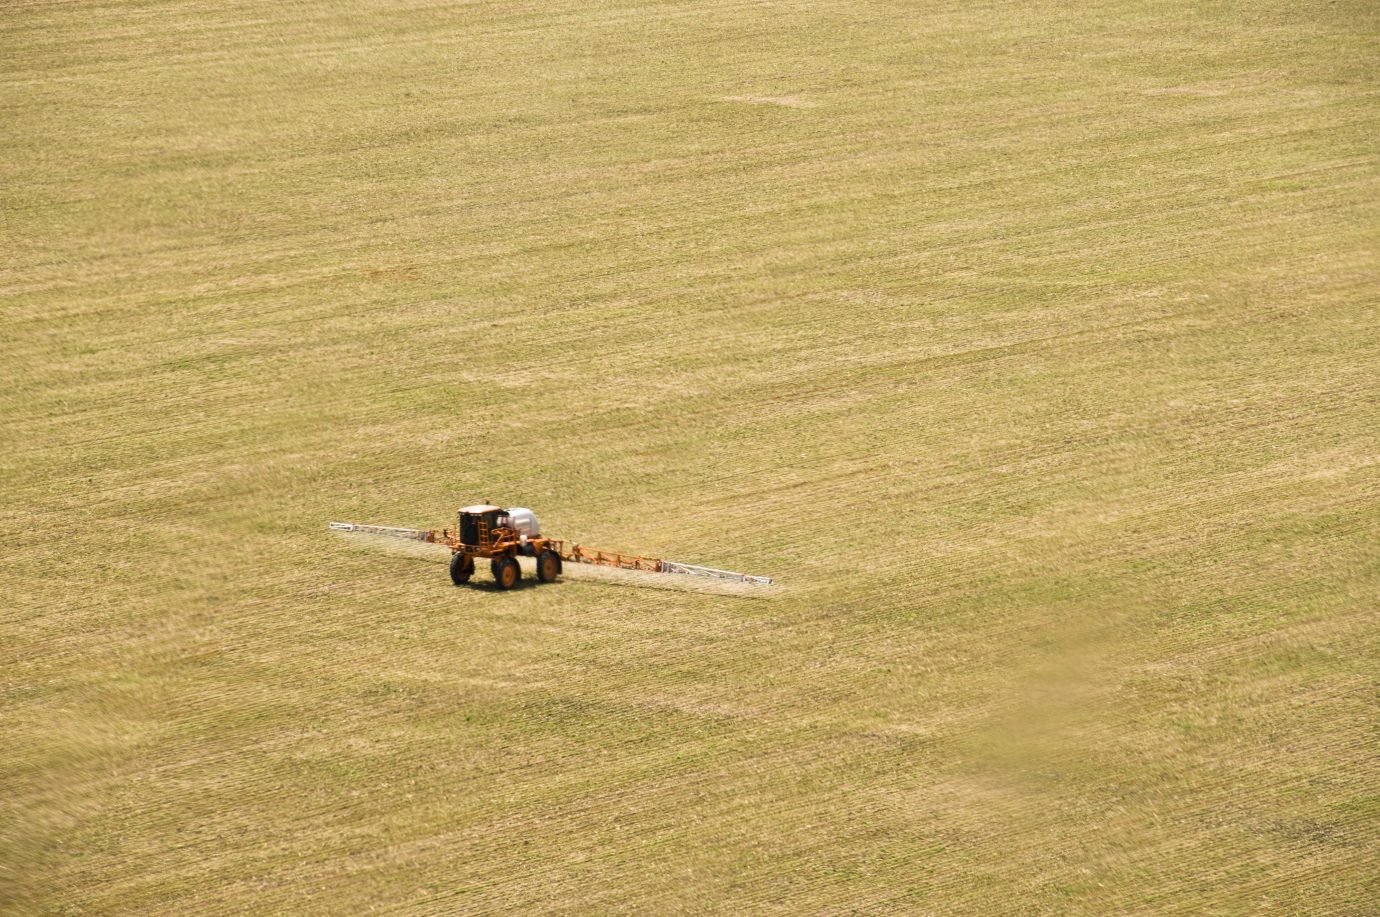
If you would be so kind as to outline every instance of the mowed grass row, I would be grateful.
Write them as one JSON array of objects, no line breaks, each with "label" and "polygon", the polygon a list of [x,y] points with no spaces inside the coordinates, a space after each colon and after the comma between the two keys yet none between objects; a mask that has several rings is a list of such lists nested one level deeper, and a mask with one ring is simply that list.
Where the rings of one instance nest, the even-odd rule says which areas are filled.
[{"label": "mowed grass row", "polygon": [[[0,20],[0,300],[4,322],[0,775],[0,904],[6,911],[115,913],[264,911],[1365,912],[1376,898],[1377,420],[1377,15],[1366,3],[1019,5],[752,3],[518,4],[80,4],[12,4]],[[780,591],[755,600],[570,579],[555,587],[454,590],[441,557],[373,550],[324,533],[331,518],[438,527],[477,498],[532,506],[558,537],[776,576]]]}]

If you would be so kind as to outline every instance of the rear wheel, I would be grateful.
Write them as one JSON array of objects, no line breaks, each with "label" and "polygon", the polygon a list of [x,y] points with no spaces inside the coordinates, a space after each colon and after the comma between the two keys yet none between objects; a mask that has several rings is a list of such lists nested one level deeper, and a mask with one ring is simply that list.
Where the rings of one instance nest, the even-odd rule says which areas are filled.
[{"label": "rear wheel", "polygon": [[495,582],[500,589],[509,590],[517,584],[521,577],[521,571],[516,559],[508,556],[503,556],[493,560],[491,567]]},{"label": "rear wheel", "polygon": [[555,551],[548,548],[542,551],[537,559],[536,571],[538,579],[545,583],[553,582],[561,571],[561,559]]},{"label": "rear wheel", "polygon": [[462,552],[456,552],[452,557],[450,564],[450,573],[453,583],[457,585],[462,585],[468,582],[475,569],[473,560],[469,555]]}]

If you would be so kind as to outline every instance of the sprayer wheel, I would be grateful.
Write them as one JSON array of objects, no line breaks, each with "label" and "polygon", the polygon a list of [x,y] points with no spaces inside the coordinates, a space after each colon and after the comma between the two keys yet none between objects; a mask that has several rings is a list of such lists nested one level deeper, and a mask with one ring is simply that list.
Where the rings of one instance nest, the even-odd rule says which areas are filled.
[{"label": "sprayer wheel", "polygon": [[457,585],[462,585],[468,582],[475,569],[473,560],[469,555],[462,552],[456,552],[452,557],[450,564],[450,573],[453,583]]},{"label": "sprayer wheel", "polygon": [[521,578],[521,570],[515,558],[503,556],[492,560],[491,569],[496,585],[502,590],[508,590],[513,588]]},{"label": "sprayer wheel", "polygon": [[553,582],[561,572],[561,559],[555,551],[548,548],[542,551],[537,559],[536,571],[538,579],[544,583]]}]

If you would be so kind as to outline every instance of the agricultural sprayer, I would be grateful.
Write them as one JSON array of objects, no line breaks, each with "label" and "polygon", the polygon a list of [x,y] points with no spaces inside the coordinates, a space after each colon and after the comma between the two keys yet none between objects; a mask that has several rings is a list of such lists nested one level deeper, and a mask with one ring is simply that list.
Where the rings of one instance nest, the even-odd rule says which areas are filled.
[{"label": "agricultural sprayer", "polygon": [[331,530],[372,534],[444,545],[451,550],[450,575],[456,585],[466,584],[475,573],[477,559],[488,559],[495,584],[502,590],[512,589],[522,578],[518,557],[534,557],[537,579],[545,583],[555,581],[562,572],[564,563],[580,563],[660,574],[698,576],[761,585],[771,585],[771,578],[623,553],[591,549],[573,543],[567,550],[565,541],[542,536],[535,512],[523,507],[502,508],[487,503],[459,509],[456,529],[422,530],[341,522],[330,522]]}]

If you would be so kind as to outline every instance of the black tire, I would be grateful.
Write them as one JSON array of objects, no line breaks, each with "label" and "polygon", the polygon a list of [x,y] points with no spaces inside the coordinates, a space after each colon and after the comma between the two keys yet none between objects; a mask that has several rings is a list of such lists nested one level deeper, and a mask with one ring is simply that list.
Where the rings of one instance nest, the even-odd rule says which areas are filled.
[{"label": "black tire", "polygon": [[561,557],[553,550],[548,548],[542,551],[537,559],[536,568],[536,573],[539,580],[544,583],[554,582],[561,571]]},{"label": "black tire", "polygon": [[499,589],[506,590],[514,588],[521,579],[521,569],[516,559],[508,556],[495,558],[491,565],[491,569],[495,582]]},{"label": "black tire", "polygon": [[469,555],[462,552],[454,553],[450,564],[450,574],[454,585],[462,585],[468,582],[475,569],[473,560]]}]

